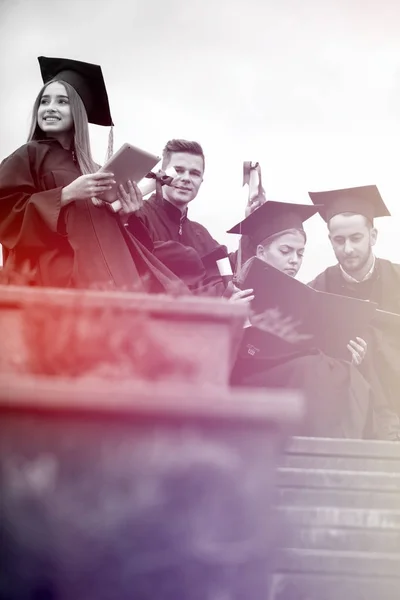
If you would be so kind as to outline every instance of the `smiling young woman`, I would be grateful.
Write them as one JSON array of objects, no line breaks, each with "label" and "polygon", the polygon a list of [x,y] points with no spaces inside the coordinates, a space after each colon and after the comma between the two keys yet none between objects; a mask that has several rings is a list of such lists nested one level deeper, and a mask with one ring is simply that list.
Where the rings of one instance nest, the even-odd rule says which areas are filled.
[{"label": "smiling young woman", "polygon": [[[147,275],[148,290],[154,292],[167,291],[171,286],[183,288],[179,281],[152,253],[152,243],[144,226],[137,223],[135,230],[127,231],[119,215],[115,215],[104,206],[93,205],[92,198],[107,190],[113,181],[113,173],[100,173],[91,155],[88,124],[113,127],[105,84],[100,66],[74,60],[40,57],[39,62],[44,84],[34,104],[28,142],[13,153],[0,165],[0,242],[4,247],[5,265],[17,272],[28,267],[33,274],[35,285],[55,287],[109,287],[142,289],[142,275]],[[140,189],[134,183],[126,194],[133,205],[141,203]]]},{"label": "smiling young woman", "polygon": [[64,147],[69,148],[72,140],[74,120],[72,116],[70,98],[73,94],[73,90],[72,86],[67,86],[71,89],[67,92],[66,85],[56,81],[46,86],[40,98],[39,105],[37,111],[37,125],[41,131],[59,140]]}]

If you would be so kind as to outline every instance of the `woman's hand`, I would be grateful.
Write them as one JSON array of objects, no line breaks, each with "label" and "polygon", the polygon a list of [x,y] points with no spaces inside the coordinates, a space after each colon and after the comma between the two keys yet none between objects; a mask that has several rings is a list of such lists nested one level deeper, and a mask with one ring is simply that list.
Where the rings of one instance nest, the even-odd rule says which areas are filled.
[{"label": "woman's hand", "polygon": [[248,200],[245,211],[245,216],[246,218],[261,206],[261,205],[265,203],[266,201],[265,195],[261,194],[257,194]]},{"label": "woman's hand", "polygon": [[233,292],[229,300],[231,302],[246,304],[250,303],[254,298],[254,293],[253,289],[241,290],[235,286],[233,286]]},{"label": "woman's hand", "polygon": [[113,173],[97,172],[96,173],[80,176],[71,183],[63,188],[61,194],[61,204],[64,205],[68,204],[73,201],[94,197],[111,189],[115,182]]},{"label": "woman's hand", "polygon": [[367,345],[366,341],[359,337],[356,337],[357,342],[351,340],[347,346],[348,350],[352,353],[352,363],[358,366],[361,364],[365,357],[367,352]]}]

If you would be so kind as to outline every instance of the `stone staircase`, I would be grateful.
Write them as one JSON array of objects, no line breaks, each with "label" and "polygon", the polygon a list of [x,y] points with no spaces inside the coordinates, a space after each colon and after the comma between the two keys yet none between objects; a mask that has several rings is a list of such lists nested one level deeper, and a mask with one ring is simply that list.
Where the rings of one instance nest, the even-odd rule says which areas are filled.
[{"label": "stone staircase", "polygon": [[270,600],[400,600],[400,444],[388,442],[294,438],[287,449],[284,462],[278,471],[277,509],[277,522],[282,525],[281,548],[276,554]]}]

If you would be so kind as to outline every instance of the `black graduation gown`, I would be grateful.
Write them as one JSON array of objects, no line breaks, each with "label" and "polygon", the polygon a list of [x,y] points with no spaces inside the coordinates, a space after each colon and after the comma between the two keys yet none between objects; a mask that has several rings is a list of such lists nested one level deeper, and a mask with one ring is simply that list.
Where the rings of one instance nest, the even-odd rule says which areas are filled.
[{"label": "black graduation gown", "polygon": [[[329,357],[316,349],[296,349],[296,345],[286,343],[286,350],[283,341],[278,344],[275,335],[255,330],[259,334],[252,337],[253,344],[247,344],[243,341],[230,377],[233,386],[258,387],[276,389],[297,389],[304,393],[306,408],[306,417],[295,434],[316,437],[346,438],[361,439],[369,436],[371,407],[371,388],[367,382],[352,364]],[[269,348],[268,357],[263,356],[262,348],[264,344]],[[274,356],[273,349],[280,348],[280,355]]]},{"label": "black graduation gown", "polygon": [[[360,370],[375,390],[374,414],[375,418],[375,436],[384,439],[399,439],[400,429],[400,331],[375,322],[370,328],[367,336],[368,350],[366,357],[361,366]],[[347,282],[343,277],[339,265],[329,267],[315,278],[309,285],[317,290],[334,293],[376,302],[379,308],[386,311],[400,314],[400,266],[385,259],[377,258],[374,272],[372,277],[364,282],[356,283]]]},{"label": "black graduation gown", "polygon": [[143,290],[142,278],[146,277],[146,289],[151,292],[161,292],[179,288],[182,293],[189,291],[152,253],[152,242],[144,226],[139,224],[128,232],[118,217],[104,207],[95,207],[89,199],[71,203],[65,207],[61,207],[61,190],[81,174],[71,152],[63,148],[56,139],[48,139],[30,142],[19,148],[0,165],[0,242],[5,250],[5,266],[17,271],[28,265],[33,272],[35,285],[55,287],[109,287]]},{"label": "black graduation gown", "polygon": [[186,214],[182,215],[181,211],[163,198],[161,192],[156,192],[145,202],[143,207],[130,218],[128,228],[134,232],[138,221],[145,225],[154,244],[154,253],[178,276],[195,292],[215,296],[222,296],[225,291],[225,286],[219,274],[216,264],[204,266],[202,258],[221,246],[212,237],[205,227],[198,223],[189,219]]}]

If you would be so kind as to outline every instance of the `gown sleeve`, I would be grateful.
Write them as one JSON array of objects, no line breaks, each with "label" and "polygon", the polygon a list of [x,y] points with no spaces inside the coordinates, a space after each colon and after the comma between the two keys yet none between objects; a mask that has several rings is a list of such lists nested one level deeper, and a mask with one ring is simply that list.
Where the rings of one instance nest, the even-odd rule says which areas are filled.
[{"label": "gown sleeve", "polygon": [[38,150],[28,144],[22,147],[2,162],[0,166],[0,243],[9,250],[19,247],[39,249],[47,248],[49,244],[49,237],[62,235],[60,228],[61,196],[62,187],[44,191],[40,190],[38,174],[41,158],[38,154]]}]

